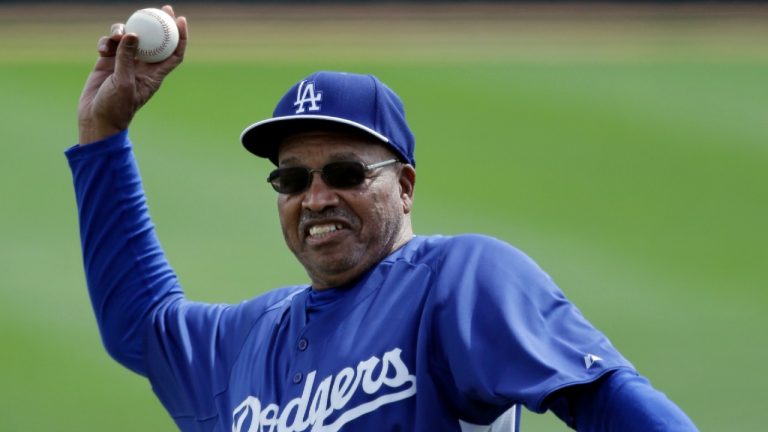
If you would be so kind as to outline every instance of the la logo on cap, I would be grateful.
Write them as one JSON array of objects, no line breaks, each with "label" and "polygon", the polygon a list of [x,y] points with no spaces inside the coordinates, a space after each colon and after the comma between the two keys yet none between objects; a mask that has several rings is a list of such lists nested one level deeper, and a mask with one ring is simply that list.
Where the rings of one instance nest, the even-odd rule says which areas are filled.
[{"label": "la logo on cap", "polygon": [[[315,92],[315,85],[314,81],[309,81],[305,80],[300,82],[297,91],[297,97],[294,106],[298,107],[295,112],[295,114],[301,114],[307,111],[320,111],[320,107],[319,102],[322,101],[322,91]],[[305,109],[305,104],[309,103],[309,107]]]}]

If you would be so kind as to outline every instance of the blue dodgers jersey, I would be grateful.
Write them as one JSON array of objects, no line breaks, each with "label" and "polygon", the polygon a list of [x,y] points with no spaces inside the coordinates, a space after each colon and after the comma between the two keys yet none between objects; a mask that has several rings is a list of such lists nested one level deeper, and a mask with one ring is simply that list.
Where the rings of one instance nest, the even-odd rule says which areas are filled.
[{"label": "blue dodgers jersey", "polygon": [[317,292],[306,286],[284,287],[237,305],[210,305],[186,300],[154,234],[129,141],[124,133],[103,143],[69,150],[80,214],[84,258],[89,289],[102,336],[109,352],[126,366],[148,377],[156,394],[182,430],[250,432],[478,430],[471,425],[487,425],[516,403],[541,412],[546,395],[565,386],[593,381],[612,369],[632,367],[599,331],[589,324],[542,270],[523,253],[499,240],[479,235],[416,237],[377,265],[353,285]]}]

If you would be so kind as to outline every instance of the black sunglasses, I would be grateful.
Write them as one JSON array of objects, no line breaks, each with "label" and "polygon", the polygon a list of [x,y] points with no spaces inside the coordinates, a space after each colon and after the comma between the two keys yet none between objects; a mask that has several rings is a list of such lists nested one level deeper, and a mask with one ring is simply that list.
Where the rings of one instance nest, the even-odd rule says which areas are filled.
[{"label": "black sunglasses", "polygon": [[364,182],[368,171],[396,163],[398,159],[393,159],[382,162],[366,165],[358,161],[342,161],[329,163],[320,169],[311,169],[304,167],[289,167],[276,169],[269,174],[267,180],[278,193],[285,194],[295,194],[305,191],[311,184],[314,172],[319,172],[323,180],[328,186],[338,189],[347,189],[359,186]]}]

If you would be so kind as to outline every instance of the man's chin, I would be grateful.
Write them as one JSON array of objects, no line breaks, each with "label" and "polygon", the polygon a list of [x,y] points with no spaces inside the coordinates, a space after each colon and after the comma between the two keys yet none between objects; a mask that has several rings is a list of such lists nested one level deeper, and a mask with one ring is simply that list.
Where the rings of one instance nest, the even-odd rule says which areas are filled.
[{"label": "man's chin", "polygon": [[353,280],[359,276],[360,271],[356,271],[356,263],[351,259],[349,253],[331,254],[321,254],[303,257],[301,261],[303,265],[313,282],[313,286],[320,282],[327,287],[343,285]]}]

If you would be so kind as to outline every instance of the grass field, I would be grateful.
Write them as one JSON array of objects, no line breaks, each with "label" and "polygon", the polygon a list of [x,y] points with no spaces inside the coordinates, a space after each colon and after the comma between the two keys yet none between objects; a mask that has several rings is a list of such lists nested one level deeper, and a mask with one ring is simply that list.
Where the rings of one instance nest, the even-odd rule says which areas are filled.
[{"label": "grass field", "polygon": [[[768,422],[764,404],[768,379],[762,372],[768,352],[765,278],[768,208],[768,6],[687,5],[682,7],[464,6],[445,7],[235,8],[176,7],[190,20],[191,40],[186,61],[135,120],[132,131],[152,213],[165,248],[191,299],[232,303],[280,285],[305,281],[306,277],[282,244],[272,190],[262,181],[270,165],[247,155],[237,141],[243,127],[270,114],[273,104],[294,81],[320,68],[374,73],[397,90],[404,99],[417,140],[418,178],[414,227],[419,234],[481,232],[497,236],[525,250],[547,270],[575,303],[654,384],[679,404],[704,431],[757,431]],[[135,7],[0,7],[0,309],[0,384],[0,431],[174,430],[146,381],[119,367],[102,349],[84,286],[71,178],[62,151],[77,141],[75,110],[80,89],[95,57],[95,42],[115,21],[123,21]],[[523,431],[566,430],[554,417],[524,413]]]}]

